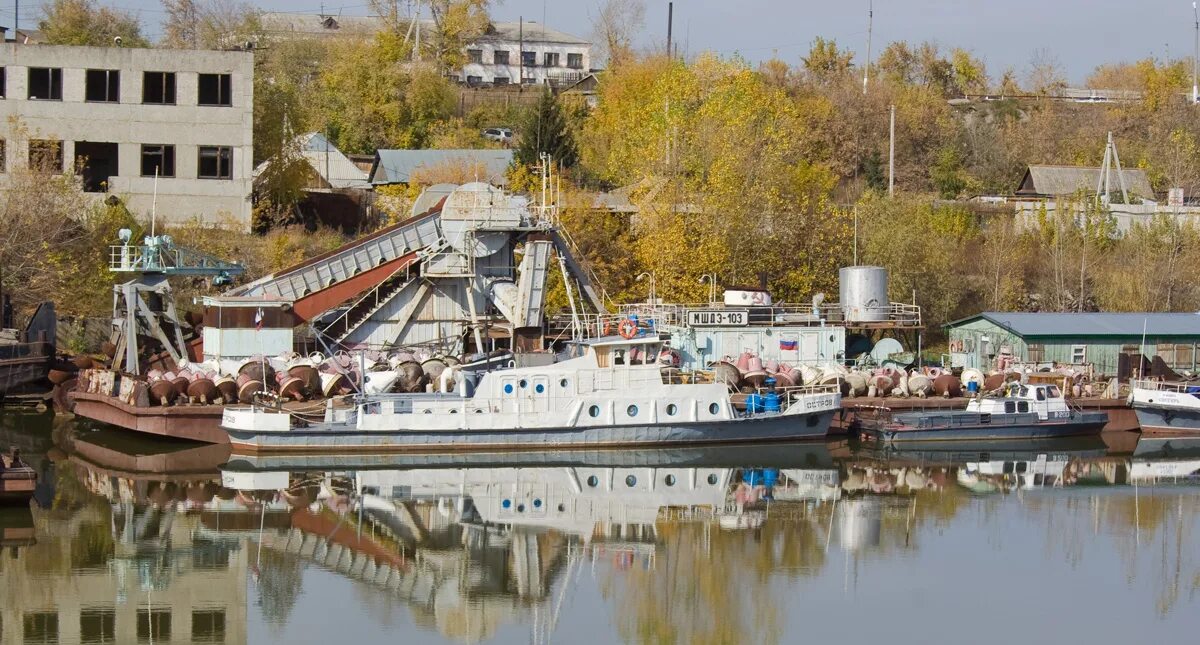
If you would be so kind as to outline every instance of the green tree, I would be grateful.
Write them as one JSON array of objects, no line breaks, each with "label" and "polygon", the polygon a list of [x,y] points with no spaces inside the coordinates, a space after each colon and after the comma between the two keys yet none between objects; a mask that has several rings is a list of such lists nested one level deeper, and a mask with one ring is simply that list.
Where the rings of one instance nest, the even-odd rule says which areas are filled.
[{"label": "green tree", "polygon": [[259,11],[251,5],[237,0],[160,0],[165,16],[163,20],[163,37],[159,45],[171,48],[213,49],[241,45],[246,42],[258,42],[261,37],[261,26],[258,19]]},{"label": "green tree", "polygon": [[538,164],[542,153],[548,154],[554,162],[559,163],[565,168],[573,168],[578,160],[578,153],[573,135],[564,110],[549,88],[546,88],[534,109],[529,112],[520,134],[520,142],[515,155],[517,163],[529,166]]},{"label": "green tree", "polygon": [[149,43],[141,31],[141,25],[135,14],[114,8],[98,6],[94,0],[52,0],[43,6],[44,17],[39,23],[39,29],[43,31],[47,44],[90,46],[116,46],[116,37],[121,39],[120,47],[148,47]]},{"label": "green tree", "polygon": [[802,59],[806,72],[819,81],[823,82],[843,75],[851,69],[853,54],[847,50],[840,50],[835,40],[827,40],[818,36],[814,41],[807,56]]}]

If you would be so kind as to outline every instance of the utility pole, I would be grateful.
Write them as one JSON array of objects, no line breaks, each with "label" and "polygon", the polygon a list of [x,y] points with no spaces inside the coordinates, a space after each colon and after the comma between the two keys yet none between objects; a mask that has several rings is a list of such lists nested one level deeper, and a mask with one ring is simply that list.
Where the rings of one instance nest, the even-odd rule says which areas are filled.
[{"label": "utility pole", "polygon": [[518,54],[519,62],[519,85],[518,83],[519,90],[522,90],[524,85],[523,78],[524,66],[523,33],[523,15],[519,19],[519,50]]},{"label": "utility pole", "polygon": [[866,57],[864,65],[863,84],[863,95],[867,94],[869,75],[869,67],[871,63],[872,38],[873,24],[873,0],[870,0],[869,5],[868,38]]},{"label": "utility pole", "polygon": [[1200,103],[1200,86],[1197,81],[1197,73],[1200,66],[1200,11],[1197,7],[1197,2],[1193,1],[1194,25],[1195,32],[1194,39],[1193,67],[1192,74],[1193,79],[1192,98],[1192,104]]},{"label": "utility pole", "polygon": [[666,50],[668,59],[672,57],[672,38],[673,16],[673,2],[668,2],[668,22],[667,33]]},{"label": "utility pole", "polygon": [[889,143],[889,161],[888,192],[889,198],[894,197],[894,180],[895,158],[895,106],[893,103],[890,108]]}]

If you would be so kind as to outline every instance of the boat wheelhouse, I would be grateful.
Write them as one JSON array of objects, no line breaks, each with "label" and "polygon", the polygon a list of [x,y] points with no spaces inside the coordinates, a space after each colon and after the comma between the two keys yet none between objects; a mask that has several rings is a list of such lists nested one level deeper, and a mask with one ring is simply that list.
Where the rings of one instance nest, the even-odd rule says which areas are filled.
[{"label": "boat wheelhouse", "polygon": [[1200,382],[1173,382],[1149,380],[1134,380],[1131,384],[1130,405],[1134,408],[1143,434],[1173,435],[1200,434]]}]

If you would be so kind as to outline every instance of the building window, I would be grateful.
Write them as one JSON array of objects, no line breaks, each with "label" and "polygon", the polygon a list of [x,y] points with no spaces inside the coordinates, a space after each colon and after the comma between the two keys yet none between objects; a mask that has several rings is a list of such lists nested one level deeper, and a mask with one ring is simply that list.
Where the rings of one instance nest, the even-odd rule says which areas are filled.
[{"label": "building window", "polygon": [[1072,345],[1072,364],[1081,364],[1086,363],[1086,345]]},{"label": "building window", "polygon": [[49,612],[31,612],[23,615],[23,633],[24,643],[57,643],[59,634],[58,613],[50,610]]},{"label": "building window", "polygon": [[478,85],[482,83],[482,76],[472,76],[468,75],[466,81],[468,85],[473,86]]},{"label": "building window", "polygon": [[28,68],[28,98],[32,100],[62,100],[62,70],[58,68]]},{"label": "building window", "polygon": [[467,51],[469,63],[478,64],[482,64],[482,50],[478,49],[468,49]]},{"label": "building window", "polygon": [[1041,344],[1029,344],[1027,350],[1028,361],[1032,363],[1038,363],[1045,362],[1045,347]]},{"label": "building window", "polygon": [[160,177],[171,178],[175,177],[175,147],[171,145],[154,144],[156,145],[141,145],[141,176],[146,177]]},{"label": "building window", "polygon": [[76,141],[74,146],[76,174],[80,175],[85,192],[108,192],[110,177],[119,175],[118,158],[118,145],[115,143]]},{"label": "building window", "polygon": [[204,179],[232,179],[232,148],[228,147],[208,146],[200,146],[198,154],[198,177]]},{"label": "building window", "polygon": [[522,65],[526,67],[533,67],[537,66],[536,59],[537,61],[536,52],[530,51],[522,51],[521,58]]},{"label": "building window", "polygon": [[0,67],[0,98],[6,98],[6,68]]},{"label": "building window", "polygon": [[6,143],[4,140],[0,140],[0,173],[6,172]]},{"label": "building window", "polygon": [[583,55],[580,53],[567,53],[567,67],[573,69],[583,69]]},{"label": "building window", "polygon": [[231,74],[199,74],[198,89],[198,104],[204,106],[231,106]]},{"label": "building window", "polygon": [[80,635],[82,643],[115,643],[115,610],[107,608],[85,608],[80,613]]},{"label": "building window", "polygon": [[162,642],[171,639],[171,613],[169,609],[151,609],[141,608],[137,612],[136,634],[139,642]]},{"label": "building window", "polygon": [[172,105],[176,103],[176,74],[172,72],[143,72],[143,104],[167,104]]},{"label": "building window", "polygon": [[499,86],[503,85],[507,85],[510,83],[510,79],[507,77],[495,77],[493,83],[495,85]]},{"label": "building window", "polygon": [[508,65],[510,52],[507,50],[497,50],[493,52],[493,63],[497,65]]},{"label": "building window", "polygon": [[29,168],[39,171],[60,174],[63,169],[63,142],[58,140],[30,140],[29,145]]},{"label": "building window", "polygon": [[552,52],[548,52],[544,54],[544,65],[547,67],[555,67],[559,66],[559,54]]},{"label": "building window", "polygon": [[226,622],[225,610],[219,610],[192,611],[192,641],[196,643],[224,643]]},{"label": "building window", "polygon": [[119,102],[119,95],[120,75],[119,70],[87,70],[85,78],[85,100],[91,102]]}]

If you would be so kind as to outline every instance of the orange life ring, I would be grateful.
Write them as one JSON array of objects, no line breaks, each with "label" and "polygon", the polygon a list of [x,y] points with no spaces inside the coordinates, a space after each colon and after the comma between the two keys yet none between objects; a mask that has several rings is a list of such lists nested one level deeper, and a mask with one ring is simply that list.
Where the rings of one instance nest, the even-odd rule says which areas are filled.
[{"label": "orange life ring", "polygon": [[633,320],[626,318],[619,323],[618,330],[621,337],[627,339],[632,339],[637,335],[638,329],[637,325]]},{"label": "orange life ring", "polygon": [[603,322],[602,329],[602,336],[609,336],[613,334],[612,320],[608,320]]}]

